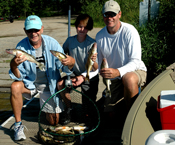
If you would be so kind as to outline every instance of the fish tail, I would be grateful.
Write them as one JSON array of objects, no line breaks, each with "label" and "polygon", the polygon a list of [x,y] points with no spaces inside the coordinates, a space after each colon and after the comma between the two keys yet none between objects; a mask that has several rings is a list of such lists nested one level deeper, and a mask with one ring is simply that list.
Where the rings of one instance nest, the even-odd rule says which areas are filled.
[{"label": "fish tail", "polygon": [[87,74],[85,78],[85,82],[88,81],[89,83],[90,79],[89,81],[89,75]]},{"label": "fish tail", "polygon": [[44,64],[40,63],[39,64],[38,66],[41,71],[45,71],[45,67]]},{"label": "fish tail", "polygon": [[106,98],[107,96],[111,98],[111,91],[106,89],[105,94],[106,92]]}]

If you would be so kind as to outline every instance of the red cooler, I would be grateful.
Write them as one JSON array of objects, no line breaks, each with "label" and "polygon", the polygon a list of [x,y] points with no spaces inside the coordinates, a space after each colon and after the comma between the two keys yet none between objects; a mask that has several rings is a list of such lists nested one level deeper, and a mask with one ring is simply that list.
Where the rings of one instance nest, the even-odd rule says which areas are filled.
[{"label": "red cooler", "polygon": [[164,91],[161,91],[161,95],[159,96],[158,97],[157,109],[160,113],[161,124],[162,126],[162,130],[175,130],[175,90],[168,90]]}]

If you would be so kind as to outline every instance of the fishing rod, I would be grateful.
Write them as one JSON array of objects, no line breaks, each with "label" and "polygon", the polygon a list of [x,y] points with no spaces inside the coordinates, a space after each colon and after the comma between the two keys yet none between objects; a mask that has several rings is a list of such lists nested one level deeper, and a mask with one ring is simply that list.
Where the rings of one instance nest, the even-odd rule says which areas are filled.
[{"label": "fishing rod", "polygon": [[[39,94],[39,92],[33,96],[33,98],[28,101],[23,105],[22,109],[27,107],[27,106],[30,102],[34,100],[34,98],[37,98]],[[13,117],[14,119],[14,114],[11,116],[4,122],[0,125],[0,128],[4,127]]]}]

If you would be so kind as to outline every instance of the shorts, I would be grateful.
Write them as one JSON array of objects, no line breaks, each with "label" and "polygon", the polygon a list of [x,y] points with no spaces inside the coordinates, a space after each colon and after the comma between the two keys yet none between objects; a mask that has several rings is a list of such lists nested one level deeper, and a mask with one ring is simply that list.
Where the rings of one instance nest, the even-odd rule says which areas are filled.
[{"label": "shorts", "polygon": [[139,78],[138,86],[140,87],[145,85],[146,82],[147,72],[146,72],[142,70],[137,70],[133,72],[136,73]]},{"label": "shorts", "polygon": [[[61,113],[63,110],[63,104],[62,99],[59,98],[58,93],[57,96],[53,96],[50,100],[49,98],[51,97],[51,95],[50,91],[40,92],[40,93],[35,89],[33,90],[31,90],[31,94],[23,94],[23,97],[28,100],[32,99],[35,95],[39,94],[40,98],[40,108],[41,108],[43,112],[48,113]],[[47,100],[48,99],[49,99],[48,102]],[[47,103],[45,103],[46,101],[47,101]]]},{"label": "shorts", "polygon": [[[118,102],[119,101],[123,98],[124,94],[123,95],[124,91],[124,87],[121,79],[114,79],[116,80],[111,80],[110,91],[111,89],[111,99],[110,97],[106,97],[105,99],[104,106],[105,106],[104,110],[105,112],[109,112],[114,110],[114,107]],[[146,72],[141,70],[138,70],[133,72],[136,73],[139,78],[138,87],[144,86],[146,82],[146,78],[147,74]]]}]

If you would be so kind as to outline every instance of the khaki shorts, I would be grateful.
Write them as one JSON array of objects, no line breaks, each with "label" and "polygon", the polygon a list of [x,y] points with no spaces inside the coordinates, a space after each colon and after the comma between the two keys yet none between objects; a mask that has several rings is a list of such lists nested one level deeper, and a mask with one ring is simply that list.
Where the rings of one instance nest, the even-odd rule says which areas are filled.
[{"label": "khaki shorts", "polygon": [[[114,79],[116,80],[111,80],[110,91],[111,89],[111,98],[106,96],[104,104],[105,109],[103,110],[106,112],[114,111],[114,107],[118,102],[119,101],[123,98],[124,94],[123,96],[124,91],[124,87],[121,79]],[[136,73],[139,79],[138,86],[139,87],[144,86],[146,82],[146,78],[147,74],[146,72],[141,70],[138,70],[133,72]]]}]

